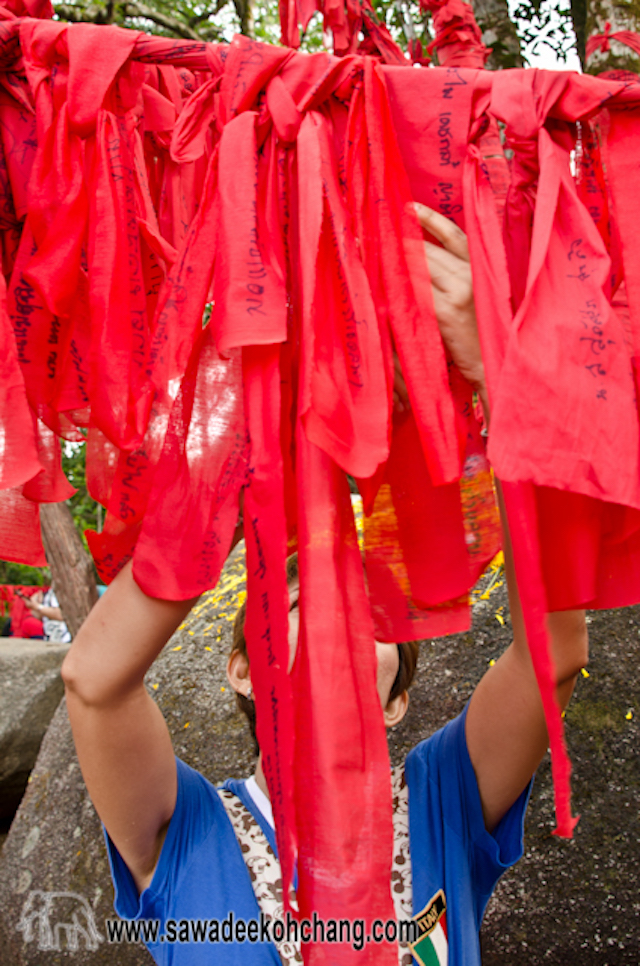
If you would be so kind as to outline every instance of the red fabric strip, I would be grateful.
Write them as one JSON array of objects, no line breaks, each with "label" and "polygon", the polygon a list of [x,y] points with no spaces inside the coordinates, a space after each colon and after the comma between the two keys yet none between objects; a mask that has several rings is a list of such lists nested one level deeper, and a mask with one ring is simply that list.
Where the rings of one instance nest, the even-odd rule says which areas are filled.
[{"label": "red fabric strip", "polygon": [[637,32],[623,30],[610,33],[610,24],[606,23],[605,34],[593,34],[587,39],[586,46],[586,60],[598,49],[604,52],[610,50],[609,40],[615,40],[640,54],[640,36]]},{"label": "red fabric strip", "polygon": [[516,569],[518,586],[529,647],[544,709],[551,751],[557,827],[553,834],[571,838],[579,817],[571,816],[570,799],[570,785],[571,765],[564,741],[564,732],[560,709],[555,700],[555,674],[549,646],[549,639],[545,624],[546,614],[545,591],[543,583],[533,487],[525,483],[503,483],[502,486]]},{"label": "red fabric strip", "polygon": [[38,474],[42,469],[37,451],[33,419],[28,406],[24,381],[18,362],[15,338],[7,312],[4,278],[0,276],[0,490],[16,487]]},{"label": "red fabric strip", "polygon": [[[289,908],[290,887],[293,882],[296,848],[293,771],[294,743],[295,734],[292,687],[289,672],[289,597],[286,577],[287,531],[284,503],[283,461],[280,450],[279,427],[281,409],[280,388],[280,346],[243,348],[243,378],[248,427],[251,443],[248,482],[244,492],[244,527],[247,555],[247,613],[245,631],[255,690],[258,740],[275,819],[279,858],[282,870],[285,907]],[[310,770],[306,762],[303,775],[307,776]]]},{"label": "red fabric strip", "polygon": [[[314,910],[323,918],[365,918],[368,929],[374,918],[386,919],[394,915],[389,889],[392,837],[388,751],[376,681],[376,661],[373,630],[346,477],[330,458],[308,440],[299,425],[297,443],[301,632],[293,675],[295,705],[295,771],[308,777],[297,781],[295,795],[299,848],[299,903],[301,916],[310,916]],[[305,952],[309,964],[377,963],[387,966],[397,963],[397,950],[391,945],[368,944],[359,954],[346,945],[316,944]]]},{"label": "red fabric strip", "polygon": [[40,567],[46,566],[47,562],[40,534],[39,505],[23,496],[19,488],[0,490],[0,544],[2,548],[3,559]]},{"label": "red fabric strip", "polygon": [[[300,206],[303,350],[300,369],[300,393],[299,410],[308,438],[328,453],[347,471],[356,476],[370,476],[388,454],[387,421],[388,395],[375,310],[364,270],[348,225],[346,209],[337,184],[337,165],[331,150],[325,118],[311,111],[303,122],[298,139],[299,202]],[[314,170],[323,172],[321,184],[311,175]]]},{"label": "red fabric strip", "polygon": [[[239,491],[246,478],[247,445],[242,398],[240,361],[236,352],[225,360],[216,350],[213,331],[207,327],[198,340],[171,413],[161,453],[155,462],[152,451],[148,453],[148,464],[140,464],[141,473],[146,473],[139,484],[135,476],[130,475],[130,487],[143,492],[145,477],[149,488],[148,505],[140,504],[141,531],[134,552],[133,573],[140,586],[149,594],[175,600],[194,597],[216,584],[229,551],[238,516]],[[165,542],[164,561],[157,553],[157,533],[162,533]]]}]

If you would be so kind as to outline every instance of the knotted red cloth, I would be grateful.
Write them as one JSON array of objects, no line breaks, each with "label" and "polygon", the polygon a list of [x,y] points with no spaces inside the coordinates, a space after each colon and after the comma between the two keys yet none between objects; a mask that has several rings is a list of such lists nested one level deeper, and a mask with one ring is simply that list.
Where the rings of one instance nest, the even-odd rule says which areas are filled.
[{"label": "knotted red cloth", "polygon": [[587,39],[586,46],[586,57],[587,61],[596,50],[600,50],[604,53],[610,51],[610,40],[615,40],[627,46],[638,54],[640,54],[640,35],[635,32],[626,30],[611,32],[611,24],[606,21],[604,34],[593,34]]},{"label": "knotted red cloth", "polygon": [[474,15],[471,5],[461,0],[420,0],[421,8],[431,11],[436,36],[428,46],[429,54],[437,49],[440,66],[454,67],[458,66],[483,68],[491,52],[482,42],[482,36]]},{"label": "knotted red cloth", "polygon": [[383,62],[389,64],[407,64],[406,58],[401,49],[393,39],[385,23],[380,20],[369,0],[279,0],[279,9],[282,45],[297,49],[300,45],[300,28],[305,32],[314,13],[319,10],[323,16],[323,32],[332,34],[333,48],[338,56],[357,53],[379,56]]}]

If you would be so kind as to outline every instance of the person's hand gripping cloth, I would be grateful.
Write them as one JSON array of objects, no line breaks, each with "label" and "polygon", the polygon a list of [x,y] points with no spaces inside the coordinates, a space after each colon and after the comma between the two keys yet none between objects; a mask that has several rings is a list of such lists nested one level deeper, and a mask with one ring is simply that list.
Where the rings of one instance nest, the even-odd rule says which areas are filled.
[{"label": "person's hand gripping cloth", "polygon": [[[500,546],[500,529],[490,472],[469,386],[451,362],[445,362],[429,288],[420,286],[420,278],[428,278],[421,236],[406,213],[403,225],[385,230],[385,239],[393,232],[405,236],[404,253],[415,260],[409,277],[398,262],[394,269],[387,256],[389,241],[381,250],[372,227],[385,209],[378,198],[396,199],[393,210],[403,210],[403,199],[412,197],[440,210],[463,226],[462,175],[470,117],[473,72],[436,70],[408,72],[386,67],[381,71],[389,94],[390,117],[378,105],[369,116],[372,127],[383,127],[387,177],[382,181],[364,151],[364,131],[351,130],[349,137],[353,156],[349,168],[363,172],[351,178],[352,204],[365,250],[369,277],[380,281],[374,292],[378,316],[393,326],[389,339],[404,347],[402,368],[411,380],[410,406],[394,409],[389,462],[371,479],[358,481],[364,498],[364,540],[369,591],[378,640],[419,639],[469,628],[468,592]],[[443,482],[433,429],[435,424],[446,428],[448,443],[453,445],[451,482]],[[421,306],[420,317],[406,307],[412,284]],[[417,392],[435,395],[416,400]],[[406,325],[414,313],[413,328]],[[387,380],[395,379],[392,367]]]}]

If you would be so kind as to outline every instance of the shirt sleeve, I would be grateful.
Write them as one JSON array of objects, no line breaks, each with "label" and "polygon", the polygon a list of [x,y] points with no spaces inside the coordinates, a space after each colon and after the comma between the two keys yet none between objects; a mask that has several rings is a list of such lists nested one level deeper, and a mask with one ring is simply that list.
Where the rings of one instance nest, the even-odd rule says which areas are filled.
[{"label": "shirt sleeve", "polygon": [[408,756],[406,770],[409,785],[410,817],[412,840],[420,835],[418,827],[440,830],[436,842],[430,842],[429,847],[436,849],[443,874],[450,873],[451,863],[469,879],[478,925],[487,902],[500,876],[522,856],[525,813],[531,788],[531,782],[510,808],[493,832],[489,833],[485,827],[478,785],[467,747],[465,728],[467,706],[461,714],[430,738],[416,747]]},{"label": "shirt sleeve", "polygon": [[214,827],[224,809],[214,788],[206,778],[176,758],[177,776],[177,796],[175,809],[170,821],[153,877],[149,887],[139,894],[131,872],[104,828],[104,832],[115,893],[114,908],[119,917],[126,919],[149,918],[164,918],[164,910],[169,907],[173,894],[178,888],[193,858]]}]

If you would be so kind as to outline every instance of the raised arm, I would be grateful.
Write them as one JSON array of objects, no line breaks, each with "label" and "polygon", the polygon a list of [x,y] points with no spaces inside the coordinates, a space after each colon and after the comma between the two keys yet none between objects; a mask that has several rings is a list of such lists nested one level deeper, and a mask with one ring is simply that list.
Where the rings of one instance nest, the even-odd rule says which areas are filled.
[{"label": "raised arm", "polygon": [[[544,755],[548,745],[548,737],[542,705],[527,642],[505,514],[501,505],[505,564],[513,642],[483,677],[472,696],[466,720],[466,733],[468,749],[478,782],[486,827],[491,831],[525,788]],[[549,613],[547,620],[556,675],[556,698],[562,710],[568,705],[579,671],[588,662],[588,637],[584,610]]]},{"label": "raised arm", "polygon": [[99,816],[131,872],[140,892],[149,884],[166,830],[175,806],[177,789],[176,767],[168,728],[159,709],[144,688],[144,675],[173,632],[189,611],[195,601],[173,602],[149,597],[137,586],[128,563],[92,610],[75,639],[62,666],[69,715],[79,761],[88,792]]},{"label": "raised arm", "polygon": [[[480,682],[471,699],[466,721],[467,744],[478,783],[486,827],[491,831],[525,788],[546,751],[548,739],[542,705],[527,644],[506,518],[499,492],[506,574],[514,641]],[[448,219],[421,205],[415,205],[419,222],[443,247],[424,242],[432,283],[435,310],[442,337],[459,369],[478,393],[488,423],[491,418],[477,327],[471,270],[466,235]],[[588,639],[584,611],[569,611],[547,615],[556,673],[558,703],[564,709],[570,698],[577,675],[588,659]]]}]

